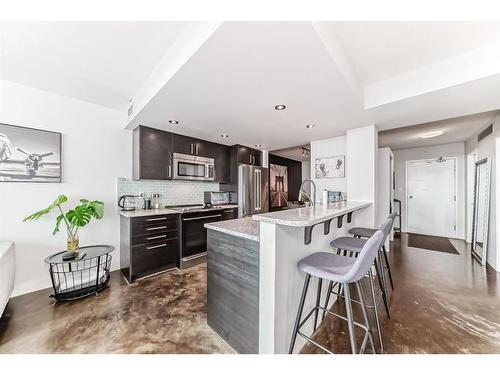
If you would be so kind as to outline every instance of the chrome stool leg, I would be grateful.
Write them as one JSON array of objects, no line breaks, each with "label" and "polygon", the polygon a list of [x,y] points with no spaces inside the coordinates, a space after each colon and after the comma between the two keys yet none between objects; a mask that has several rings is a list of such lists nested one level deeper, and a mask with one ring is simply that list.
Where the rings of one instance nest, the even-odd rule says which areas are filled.
[{"label": "chrome stool leg", "polygon": [[383,245],[382,249],[385,261],[391,286],[392,290],[394,290],[393,280],[392,277],[390,265],[389,263],[387,254],[385,245]]},{"label": "chrome stool leg", "polygon": [[380,342],[381,348],[381,350],[382,354],[384,350],[383,347],[382,334],[380,320],[378,309],[378,304],[376,300],[375,287],[374,289],[373,280],[373,274],[371,268],[369,271],[369,286],[373,303],[377,327],[377,330]]},{"label": "chrome stool leg", "polygon": [[302,293],[301,298],[299,304],[298,311],[293,331],[289,350],[289,354],[292,354],[296,339],[298,332],[300,322],[306,297],[309,284],[311,278],[311,274],[306,274]]},{"label": "chrome stool leg", "polygon": [[[363,315],[367,329],[368,338],[372,347],[372,350],[375,355],[376,353],[375,346],[374,344],[372,332],[371,324],[369,320],[366,308],[365,301],[360,281],[356,281],[356,286],[359,297]],[[375,308],[376,310],[376,305]]]},{"label": "chrome stool leg", "polygon": [[390,315],[388,305],[387,296],[383,282],[381,277],[380,268],[378,265],[377,256],[374,261],[375,269],[376,269],[376,273],[379,285],[380,290],[381,289],[383,301],[388,318],[390,319]]},{"label": "chrome stool leg", "polygon": [[348,283],[343,285],[345,300],[346,312],[348,324],[348,327],[350,339],[352,354],[356,354],[356,346],[354,329],[353,316],[351,301],[349,287]]},{"label": "chrome stool leg", "polygon": [[[318,281],[317,293],[316,302],[316,306],[320,306],[321,292],[322,287],[322,283],[323,279],[319,278]],[[319,312],[319,308],[315,310],[314,323],[314,331],[316,331],[317,325],[318,316]]]}]

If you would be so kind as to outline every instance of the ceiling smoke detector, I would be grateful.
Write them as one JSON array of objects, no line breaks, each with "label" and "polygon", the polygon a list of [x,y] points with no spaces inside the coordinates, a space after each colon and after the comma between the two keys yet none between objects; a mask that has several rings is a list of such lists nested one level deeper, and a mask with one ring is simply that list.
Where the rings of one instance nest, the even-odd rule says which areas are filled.
[{"label": "ceiling smoke detector", "polygon": [[445,132],[442,130],[438,130],[434,131],[431,131],[423,133],[419,135],[419,138],[424,139],[434,138],[442,135]]}]

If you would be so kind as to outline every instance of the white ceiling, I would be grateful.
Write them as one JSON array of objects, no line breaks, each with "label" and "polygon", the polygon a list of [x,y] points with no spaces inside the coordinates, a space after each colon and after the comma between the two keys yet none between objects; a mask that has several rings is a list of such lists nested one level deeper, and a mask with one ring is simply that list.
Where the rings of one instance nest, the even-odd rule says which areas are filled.
[{"label": "white ceiling", "polygon": [[490,44],[500,42],[500,24],[496,22],[336,22],[334,27],[348,55],[355,66],[361,80],[365,83],[371,83],[389,78],[478,48]]},{"label": "white ceiling", "polygon": [[[494,116],[500,112],[493,111],[484,113],[427,123],[383,131],[378,134],[379,147],[389,147],[393,150],[429,146],[466,141],[476,133],[491,124]],[[436,130],[443,130],[444,134],[435,138],[423,139],[418,137],[423,133]]]},{"label": "white ceiling", "polygon": [[127,110],[129,99],[133,97],[165,52],[175,41],[185,27],[186,22],[0,22],[1,41],[0,56],[0,78],[120,110]]},{"label": "white ceiling", "polygon": [[[305,22],[227,22],[205,25],[201,22],[75,22],[53,23],[0,23],[1,47],[0,78],[5,79],[125,111],[129,107],[128,99],[133,98],[134,112],[125,128],[131,129],[142,124],[229,144],[261,145],[268,150],[285,148],[319,139],[345,134],[346,129],[375,124],[381,130],[431,122],[500,109],[500,23],[440,22]],[[286,111],[274,111],[275,104],[287,104]],[[181,124],[173,128],[168,119],[178,119]],[[312,130],[304,127],[309,123],[317,124]],[[220,138],[223,133],[231,137]]]},{"label": "white ceiling", "polygon": [[305,145],[296,146],[283,149],[276,150],[270,151],[268,152],[271,154],[294,160],[303,162],[304,161],[309,161],[310,159],[310,154],[306,156],[302,154],[303,150],[303,148],[310,150],[310,144],[303,144]]}]

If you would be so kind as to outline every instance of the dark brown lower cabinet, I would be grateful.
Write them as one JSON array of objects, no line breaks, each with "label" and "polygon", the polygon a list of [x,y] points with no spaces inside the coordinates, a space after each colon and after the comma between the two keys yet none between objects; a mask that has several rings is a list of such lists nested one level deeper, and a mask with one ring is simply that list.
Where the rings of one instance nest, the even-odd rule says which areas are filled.
[{"label": "dark brown lower cabinet", "polygon": [[179,238],[178,234],[179,218],[179,214],[170,214],[168,215],[160,215],[128,218],[123,216],[120,217],[120,267],[122,272],[129,282],[132,282],[138,278],[168,269],[177,267],[179,262]]}]

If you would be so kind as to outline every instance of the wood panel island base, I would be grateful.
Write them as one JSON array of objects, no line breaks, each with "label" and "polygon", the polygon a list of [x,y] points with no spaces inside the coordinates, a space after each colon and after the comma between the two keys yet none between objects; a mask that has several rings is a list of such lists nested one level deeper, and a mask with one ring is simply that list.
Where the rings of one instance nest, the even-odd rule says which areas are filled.
[{"label": "wood panel island base", "polygon": [[[330,250],[329,242],[338,236],[345,235],[348,229],[355,225],[370,225],[366,221],[366,217],[373,217],[371,203],[349,201],[256,215],[251,218],[245,218],[204,225],[208,228],[207,249],[207,313],[208,325],[239,353],[287,353],[304,280],[304,276],[297,270],[297,261],[314,252]],[[309,311],[315,304],[315,293],[309,293],[303,312]],[[295,346],[297,353],[306,341],[299,338]],[[312,324],[304,326],[302,330],[312,332]],[[327,282],[322,285],[326,294]],[[348,215],[351,220],[340,220]]]}]

